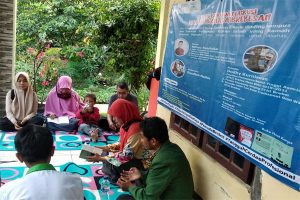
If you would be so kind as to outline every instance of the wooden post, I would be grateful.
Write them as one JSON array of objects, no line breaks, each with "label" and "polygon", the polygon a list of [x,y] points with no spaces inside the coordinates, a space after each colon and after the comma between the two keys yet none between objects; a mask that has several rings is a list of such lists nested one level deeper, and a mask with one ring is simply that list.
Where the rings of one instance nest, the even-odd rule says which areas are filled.
[{"label": "wooden post", "polygon": [[0,117],[4,116],[5,112],[5,100],[6,94],[12,86],[12,82],[14,74],[15,52],[15,20],[16,18],[15,13],[16,0],[1,0],[0,5]]}]

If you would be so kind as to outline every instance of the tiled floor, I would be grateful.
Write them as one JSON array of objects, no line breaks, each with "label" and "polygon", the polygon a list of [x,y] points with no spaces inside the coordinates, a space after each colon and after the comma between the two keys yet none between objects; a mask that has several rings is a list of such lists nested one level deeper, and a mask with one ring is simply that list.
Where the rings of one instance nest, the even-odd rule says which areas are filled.
[{"label": "tiled floor", "polygon": [[[73,162],[79,164],[90,164],[90,162],[87,162],[85,159],[79,158],[80,151],[55,151],[55,153],[54,155],[51,159],[51,164],[56,165],[61,165],[67,162]],[[14,166],[18,166],[18,162],[20,166],[24,166],[24,163],[19,163],[15,155],[16,152],[14,151],[0,151],[0,167],[8,166],[12,166],[12,162]]]},{"label": "tiled floor", "polygon": [[[104,194],[99,191],[100,187],[99,183],[103,177],[103,173],[97,169],[101,169],[101,163],[95,164],[86,161],[85,159],[79,158],[80,150],[56,150],[53,157],[51,159],[51,164],[55,166],[57,170],[63,170],[62,166],[66,166],[66,163],[74,163],[71,170],[76,170],[76,167],[84,167],[90,171],[89,174],[92,174],[92,177],[85,175],[80,175],[84,185],[84,194],[87,200],[90,199],[108,199],[112,200],[116,198],[122,191],[116,186],[111,185],[111,189],[108,194]],[[18,169],[18,167],[21,167],[21,174],[17,178],[21,177],[25,174],[28,169],[26,168],[24,169],[25,165],[24,163],[20,163],[15,156],[16,152],[10,150],[8,151],[0,151],[0,173],[2,170],[2,182],[7,182],[10,180],[5,180],[4,174],[6,169]]]}]

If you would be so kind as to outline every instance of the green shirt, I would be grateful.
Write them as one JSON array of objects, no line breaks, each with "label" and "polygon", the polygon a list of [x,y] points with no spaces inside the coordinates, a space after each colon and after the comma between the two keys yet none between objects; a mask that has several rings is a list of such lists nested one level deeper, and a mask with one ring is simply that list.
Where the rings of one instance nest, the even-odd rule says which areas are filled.
[{"label": "green shirt", "polygon": [[188,200],[192,199],[193,191],[194,190],[192,174],[190,166],[188,160],[179,146],[175,144],[168,141],[169,142],[164,143],[157,152],[155,157],[153,159],[151,165],[147,174],[143,175],[142,179],[144,179],[146,183],[144,187],[134,186],[130,187],[129,191],[135,199],[152,200],[161,199],[184,200]]},{"label": "green shirt", "polygon": [[54,166],[48,163],[39,163],[41,164],[37,164],[33,166],[30,168],[29,169],[26,174],[26,175],[36,171],[49,170],[55,170],[55,168],[53,167]]}]

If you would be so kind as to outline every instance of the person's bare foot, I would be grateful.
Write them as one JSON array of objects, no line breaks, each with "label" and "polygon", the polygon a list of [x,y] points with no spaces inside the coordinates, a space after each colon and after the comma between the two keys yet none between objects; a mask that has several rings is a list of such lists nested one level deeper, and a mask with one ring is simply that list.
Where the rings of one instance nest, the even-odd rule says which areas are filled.
[{"label": "person's bare foot", "polygon": [[93,142],[97,142],[98,138],[98,135],[99,129],[95,129],[91,131],[91,137]]}]

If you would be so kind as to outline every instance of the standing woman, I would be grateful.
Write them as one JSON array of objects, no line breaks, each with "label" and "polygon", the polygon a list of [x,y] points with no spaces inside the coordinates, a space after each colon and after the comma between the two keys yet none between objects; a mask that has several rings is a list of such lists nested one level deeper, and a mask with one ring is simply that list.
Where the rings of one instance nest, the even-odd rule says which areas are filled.
[{"label": "standing woman", "polygon": [[77,130],[78,123],[78,119],[76,119],[76,112],[81,109],[82,109],[84,104],[81,102],[80,97],[72,88],[72,81],[71,77],[67,76],[61,76],[58,80],[56,85],[49,93],[46,101],[44,115],[49,118],[54,119],[63,116],[67,116],[70,122],[66,124],[59,124],[52,122],[47,122],[47,126],[50,131],[72,131]]},{"label": "standing woman", "polygon": [[120,177],[120,173],[124,170],[128,170],[132,167],[142,168],[142,154],[144,151],[144,147],[142,143],[139,124],[142,120],[137,106],[131,102],[124,99],[117,99],[111,106],[108,112],[112,117],[113,122],[117,128],[120,128],[120,139],[118,143],[108,145],[104,147],[98,147],[104,150],[102,151],[110,152],[114,153],[113,156],[101,156],[97,154],[87,157],[88,161],[96,162],[101,161],[103,162],[103,166],[102,171],[109,177],[111,182],[116,183],[119,177]]},{"label": "standing woman", "polygon": [[0,130],[5,131],[15,131],[20,129],[24,126],[30,124],[42,125],[44,121],[42,116],[37,116],[38,101],[36,93],[33,90],[30,82],[29,75],[25,72],[20,72],[16,74],[13,89],[8,92],[6,96],[6,116],[0,119]]}]

